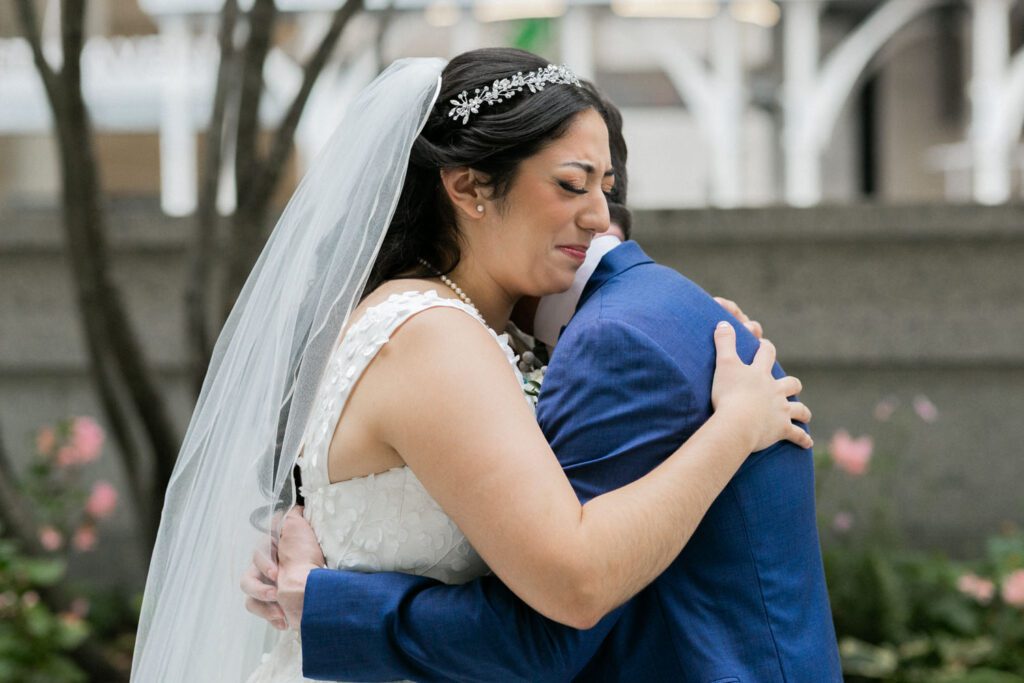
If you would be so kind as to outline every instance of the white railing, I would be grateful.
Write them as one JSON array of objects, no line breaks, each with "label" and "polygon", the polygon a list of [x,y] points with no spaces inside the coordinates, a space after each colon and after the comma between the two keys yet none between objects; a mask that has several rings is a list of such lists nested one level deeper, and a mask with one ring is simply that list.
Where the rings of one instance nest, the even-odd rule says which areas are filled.
[{"label": "white railing", "polygon": [[[587,75],[595,72],[605,50],[595,50],[603,22],[617,22],[615,32],[630,44],[615,56],[658,68],[668,75],[695,124],[706,159],[707,202],[722,207],[746,203],[753,192],[743,170],[748,138],[749,71],[771,57],[768,49],[751,64],[752,30],[781,43],[786,67],[777,94],[782,106],[781,168],[784,176],[782,198],[792,205],[811,205],[822,201],[821,156],[828,146],[840,112],[866,70],[898,33],[935,8],[957,2],[971,8],[972,75],[964,96],[971,104],[972,122],[959,144],[932,153],[929,166],[945,173],[949,198],[961,198],[965,192],[976,201],[1001,204],[1020,192],[1011,182],[1020,162],[1017,150],[1024,118],[1024,48],[1012,55],[1009,44],[1010,16],[1017,0],[883,0],[826,55],[820,54],[820,24],[826,0],[787,0],[779,3],[783,27],[754,26],[734,11],[675,23],[654,19],[624,19],[614,3],[591,0],[565,3],[559,36],[564,58]],[[196,199],[195,134],[207,126],[218,60],[214,18],[222,0],[140,0],[141,7],[152,14],[161,33],[142,37],[94,37],[86,42],[82,57],[83,91],[97,129],[107,131],[158,131],[161,139],[161,191],[164,209],[173,215],[194,211]],[[26,41],[17,38],[0,40],[0,135],[36,135],[50,130],[50,112]],[[314,153],[347,101],[377,68],[369,50],[350,55],[348,73],[321,79],[298,134],[301,161]],[[300,67],[289,54],[275,48],[266,61],[267,96],[260,109],[264,124],[273,125],[301,81]],[[312,34],[323,28],[314,20],[336,5],[338,0],[277,0],[281,11],[307,12],[308,21],[297,22],[300,31]],[[52,11],[47,11],[44,29],[46,57],[55,64],[61,60]],[[473,19],[464,18],[449,33],[453,48],[467,49],[466,36],[480,37]],[[435,0],[402,0],[395,5],[418,13],[437,4]],[[696,43],[688,38],[701,20],[707,38]],[[461,0],[446,2],[461,14],[475,3]],[[373,0],[367,7],[383,6],[387,0]]]}]

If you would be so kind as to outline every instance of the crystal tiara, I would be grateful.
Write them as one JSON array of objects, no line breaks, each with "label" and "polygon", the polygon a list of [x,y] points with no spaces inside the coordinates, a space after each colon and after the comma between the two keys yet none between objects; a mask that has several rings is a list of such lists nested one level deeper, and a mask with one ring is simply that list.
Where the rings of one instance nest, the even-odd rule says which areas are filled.
[{"label": "crystal tiara", "polygon": [[518,92],[523,92],[524,88],[529,88],[530,92],[536,92],[544,89],[548,84],[568,84],[580,86],[580,82],[574,73],[566,65],[548,65],[547,67],[524,74],[520,72],[509,78],[495,80],[491,85],[476,89],[473,96],[469,97],[468,91],[462,91],[458,98],[449,101],[453,106],[448,115],[455,120],[461,119],[463,125],[467,124],[471,114],[477,114],[482,104],[492,105],[510,99]]}]

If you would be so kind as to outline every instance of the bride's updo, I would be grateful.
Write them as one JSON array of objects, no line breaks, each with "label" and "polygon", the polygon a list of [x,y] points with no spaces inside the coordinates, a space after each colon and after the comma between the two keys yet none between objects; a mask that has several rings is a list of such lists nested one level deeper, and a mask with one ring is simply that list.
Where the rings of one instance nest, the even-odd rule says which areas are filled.
[{"label": "bride's updo", "polygon": [[440,169],[466,166],[483,173],[498,205],[514,181],[519,164],[565,133],[575,115],[587,109],[594,109],[607,120],[608,115],[598,95],[591,87],[551,83],[536,93],[527,88],[507,100],[491,105],[484,105],[464,123],[450,116],[451,102],[465,90],[472,96],[474,91],[501,79],[547,67],[549,62],[529,52],[508,48],[486,48],[463,53],[451,60],[443,71],[440,92],[422,132],[413,145],[405,183],[394,215],[366,287],[367,294],[384,281],[405,275],[433,276],[419,265],[418,258],[422,258],[446,272],[455,268],[460,259],[460,238],[453,209],[441,182]]}]

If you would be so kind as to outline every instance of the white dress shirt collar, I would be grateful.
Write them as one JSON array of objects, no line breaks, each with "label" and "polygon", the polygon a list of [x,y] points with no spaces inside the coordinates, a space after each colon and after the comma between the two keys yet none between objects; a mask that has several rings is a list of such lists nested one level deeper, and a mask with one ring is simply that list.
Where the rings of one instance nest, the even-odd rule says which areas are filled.
[{"label": "white dress shirt collar", "polygon": [[623,242],[615,235],[603,235],[592,240],[587,252],[584,263],[578,269],[572,285],[567,291],[543,297],[539,302],[534,321],[534,335],[536,339],[543,342],[550,348],[554,347],[561,331],[574,314],[580,298],[587,283],[599,264],[603,256]]}]

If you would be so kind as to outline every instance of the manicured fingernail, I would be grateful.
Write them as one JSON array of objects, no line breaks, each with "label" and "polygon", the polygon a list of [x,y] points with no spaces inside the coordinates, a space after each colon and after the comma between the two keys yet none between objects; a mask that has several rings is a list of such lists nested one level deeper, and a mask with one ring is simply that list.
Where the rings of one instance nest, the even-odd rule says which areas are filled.
[{"label": "manicured fingernail", "polygon": [[729,323],[726,321],[722,321],[718,323],[717,327],[718,329],[722,329],[729,326]]}]

